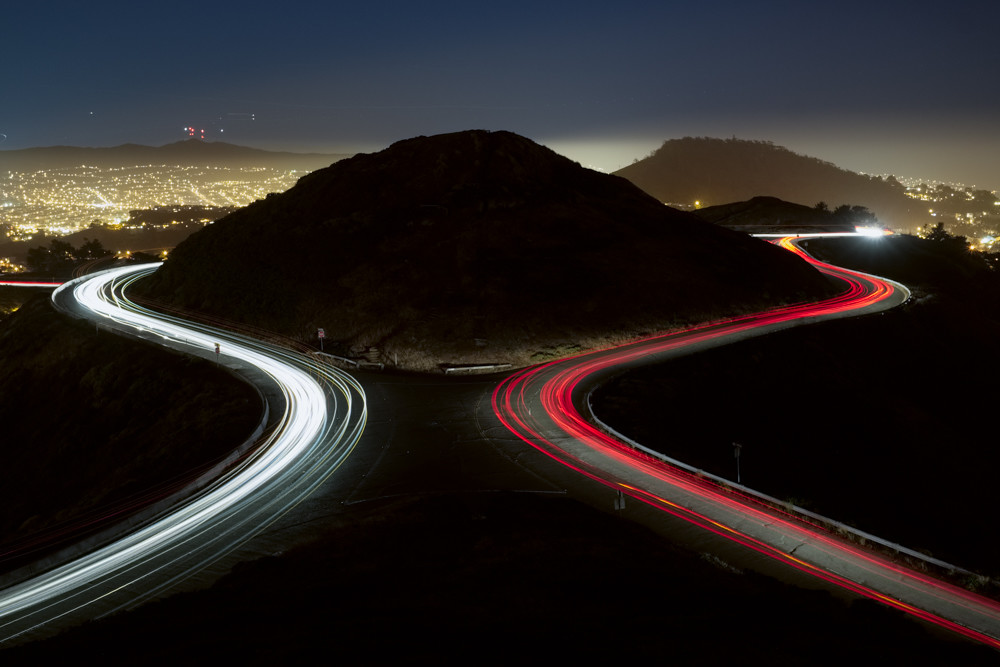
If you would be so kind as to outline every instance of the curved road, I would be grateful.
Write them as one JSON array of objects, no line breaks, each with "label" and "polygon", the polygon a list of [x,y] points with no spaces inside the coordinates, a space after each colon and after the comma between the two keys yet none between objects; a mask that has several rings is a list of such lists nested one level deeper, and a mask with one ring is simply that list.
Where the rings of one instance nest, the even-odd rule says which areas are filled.
[{"label": "curved road", "polygon": [[113,269],[67,283],[53,293],[53,301],[59,310],[98,321],[99,326],[159,343],[187,353],[212,358],[246,374],[264,374],[270,389],[275,382],[281,393],[266,440],[205,488],[115,541],[36,576],[29,575],[0,592],[0,644],[48,635],[85,619],[96,618],[138,605],[172,588],[246,542],[308,496],[343,463],[359,440],[367,419],[366,397],[360,385],[346,374],[274,346],[142,309],[122,296],[125,285],[156,269],[156,265]]},{"label": "curved road", "polygon": [[836,537],[828,530],[757,499],[754,494],[735,485],[724,485],[668,462],[663,456],[624,442],[598,427],[588,407],[588,392],[606,378],[634,365],[644,364],[805,323],[884,310],[904,302],[909,294],[904,286],[888,280],[818,262],[795,245],[795,241],[824,235],[777,238],[776,243],[803,256],[822,272],[845,283],[845,292],[828,300],[785,307],[745,317],[702,325],[694,328],[527,369],[508,377],[495,389],[492,399],[494,411],[503,424],[524,442],[559,463],[634,500],[677,517],[802,572],[899,609],[1000,649],[1000,604],[905,567]]},{"label": "curved road", "polygon": [[[738,487],[724,487],[663,461],[663,457],[623,443],[595,426],[586,403],[590,388],[624,368],[812,321],[880,311],[908,298],[904,286],[871,276],[819,264],[819,269],[846,282],[844,294],[820,303],[803,304],[690,329],[521,371],[497,383],[489,378],[442,379],[381,376],[369,386],[381,415],[364,436],[375,444],[351,457],[341,474],[355,479],[347,485],[326,486],[332,501],[345,507],[367,499],[446,488],[478,490],[510,488],[547,493],[564,493],[574,479],[575,494],[601,500],[616,493],[629,500],[632,515],[661,516],[673,526],[680,521],[714,547],[720,542],[748,547],[759,561],[870,597],[998,648],[1000,613],[997,604],[909,570],[836,538],[824,529],[761,502]],[[316,487],[350,453],[367,418],[362,393],[348,377],[333,373],[341,387],[326,386],[325,401],[335,418],[319,430],[342,424],[339,442],[309,445],[299,458],[308,480],[282,498],[279,477],[259,484],[275,501],[240,498],[217,518],[208,516],[200,527],[196,506],[184,512],[195,524],[187,535],[150,548],[148,556],[140,546],[127,563],[110,554],[91,584],[72,583],[72,572],[59,570],[33,593],[28,588],[0,591],[0,643],[18,635],[31,636],[74,616],[99,616],[140,603],[247,539]],[[228,356],[236,347],[288,356],[292,365],[313,374],[328,372],[285,352],[194,325],[194,333],[160,329],[162,322],[126,319],[106,303],[123,297],[111,287],[131,278],[122,273],[88,295],[89,288],[80,288],[79,297],[107,314],[101,326],[121,328],[212,359],[215,342],[222,342],[223,363],[246,365]],[[68,287],[56,294],[56,302],[70,311],[80,308],[73,297],[78,287]],[[542,466],[528,452],[541,452],[554,465]],[[305,407],[319,397],[288,399]],[[795,252],[794,238],[778,241]],[[76,569],[90,568],[82,559]]]}]

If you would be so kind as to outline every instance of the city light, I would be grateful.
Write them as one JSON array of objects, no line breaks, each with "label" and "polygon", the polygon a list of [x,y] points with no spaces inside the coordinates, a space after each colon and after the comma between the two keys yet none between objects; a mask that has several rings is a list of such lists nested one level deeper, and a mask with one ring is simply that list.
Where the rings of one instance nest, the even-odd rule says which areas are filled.
[{"label": "city light", "polygon": [[264,167],[232,167],[149,165],[115,168],[84,166],[70,168],[30,171],[9,171],[2,194],[6,234],[11,241],[29,240],[41,231],[48,235],[65,235],[86,229],[94,224],[113,227],[129,220],[131,211],[170,206],[241,207],[275,192],[285,192],[306,172]]}]

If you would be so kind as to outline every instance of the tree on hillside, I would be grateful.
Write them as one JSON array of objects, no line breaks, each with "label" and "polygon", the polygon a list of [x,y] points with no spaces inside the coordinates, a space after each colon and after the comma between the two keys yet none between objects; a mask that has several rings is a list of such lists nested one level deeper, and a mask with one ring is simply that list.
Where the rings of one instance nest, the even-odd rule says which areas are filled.
[{"label": "tree on hillside", "polygon": [[919,236],[928,240],[936,242],[952,244],[957,246],[966,247],[967,243],[966,237],[953,235],[946,230],[943,222],[938,222],[933,227],[929,226],[921,226]]},{"label": "tree on hillside", "polygon": [[866,206],[844,204],[839,206],[832,212],[832,216],[840,222],[861,226],[877,224],[878,222],[877,218]]},{"label": "tree on hillside", "polygon": [[53,271],[69,265],[74,261],[74,250],[71,244],[57,239],[51,239],[49,247],[39,246],[28,250],[26,260],[30,269],[36,271]]},{"label": "tree on hillside", "polygon": [[929,227],[925,226],[921,227],[922,234],[921,235],[928,240],[937,241],[943,241],[951,238],[950,233],[945,230],[943,222],[938,222],[935,226]]},{"label": "tree on hillside", "polygon": [[57,239],[51,239],[49,247],[39,246],[28,250],[26,259],[29,267],[34,271],[54,271],[66,268],[78,261],[97,259],[112,254],[109,250],[105,249],[99,240],[89,240],[85,238],[83,244],[79,250],[75,249],[70,243]]},{"label": "tree on hillside", "polygon": [[75,254],[77,259],[85,259],[89,260],[107,256],[111,254],[110,250],[105,249],[98,239],[88,240],[85,236],[84,242]]},{"label": "tree on hillside", "polygon": [[49,250],[52,260],[57,262],[68,261],[72,261],[74,258],[74,248],[70,243],[56,239],[52,239],[49,246]]},{"label": "tree on hillside", "polygon": [[934,243],[945,252],[954,256],[968,256],[973,255],[983,257],[978,253],[970,253],[968,241],[965,236],[951,234],[945,227],[943,222],[938,222],[933,226],[927,225],[919,228],[918,236]]},{"label": "tree on hillside", "polygon": [[38,246],[27,251],[26,260],[28,267],[33,271],[46,271],[51,255],[49,250],[43,246]]}]

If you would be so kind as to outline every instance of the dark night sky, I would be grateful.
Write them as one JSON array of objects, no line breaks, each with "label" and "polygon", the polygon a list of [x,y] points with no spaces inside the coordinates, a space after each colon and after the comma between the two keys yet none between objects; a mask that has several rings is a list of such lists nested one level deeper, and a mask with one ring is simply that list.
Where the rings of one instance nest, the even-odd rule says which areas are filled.
[{"label": "dark night sky", "polygon": [[160,145],[185,138],[184,126],[206,128],[206,138],[262,148],[334,152],[374,151],[407,137],[476,128],[512,130],[587,165],[612,171],[646,155],[670,137],[707,136],[764,139],[853,170],[965,182],[1000,189],[1000,2],[949,2],[754,2],[711,0],[675,2],[474,2],[188,2],[54,2],[19,2],[1,14],[0,150],[49,145],[110,146],[128,142]]}]

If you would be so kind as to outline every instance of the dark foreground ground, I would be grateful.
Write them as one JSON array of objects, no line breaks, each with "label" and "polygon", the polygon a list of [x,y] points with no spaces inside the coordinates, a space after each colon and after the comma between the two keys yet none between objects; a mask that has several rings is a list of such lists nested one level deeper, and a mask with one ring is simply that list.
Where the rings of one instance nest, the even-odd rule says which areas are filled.
[{"label": "dark foreground ground", "polygon": [[804,591],[749,572],[737,572],[710,558],[681,550],[644,529],[565,499],[521,494],[483,493],[414,498],[365,504],[330,523],[315,542],[283,555],[244,564],[209,590],[178,595],[131,613],[70,631],[50,641],[3,652],[5,666],[85,655],[91,664],[301,664],[316,658],[344,664],[489,664],[620,661],[636,658],[654,658],[676,664],[840,664],[872,652],[916,665],[949,664],[992,664],[997,654],[980,646],[934,638],[910,620],[867,600],[849,604],[822,592]]},{"label": "dark foreground ground", "polygon": [[[997,652],[925,628],[910,618],[869,601],[850,601],[822,592],[797,588],[674,544],[636,525],[551,493],[457,492],[433,479],[473,487],[499,459],[472,455],[460,430],[469,419],[442,400],[439,412],[425,413],[423,402],[377,427],[395,433],[390,449],[412,441],[412,458],[380,457],[378,465],[399,468],[399,483],[370,491],[365,502],[340,506],[309,529],[309,541],[280,554],[245,563],[207,589],[178,595],[65,633],[53,639],[0,652],[4,665],[80,660],[110,664],[303,663],[318,656],[351,664],[486,664],[621,661],[638,658],[681,664],[839,664],[873,654],[914,665],[996,664]],[[823,393],[829,374],[823,350],[833,362],[846,363],[844,341],[860,322],[845,322],[832,342],[814,344],[799,354],[764,357],[742,376],[728,361],[688,373],[689,381],[657,401],[670,404],[674,428],[706,438],[729,422],[768,436],[755,441],[743,432],[745,480],[755,485],[769,466],[759,461],[772,434],[788,426],[788,400],[807,397],[813,422],[790,425],[803,439],[820,419],[823,432],[854,416],[889,412],[891,391],[876,388],[870,366],[858,365],[849,393]],[[615,425],[642,427],[643,405],[627,393],[629,377],[605,402],[635,409],[639,418]],[[936,348],[940,364],[914,363],[900,355],[900,367],[953,369],[967,355]],[[820,448],[822,465],[784,467],[798,480],[829,463],[842,446],[834,439]],[[885,473],[905,457],[877,458],[871,452],[868,464],[903,487],[911,480]],[[900,342],[869,334],[858,348],[879,351]],[[839,480],[839,501],[859,490],[853,470]],[[951,399],[937,381],[922,385],[931,401]],[[733,466],[729,431],[723,434],[722,474]],[[903,403],[912,415],[925,413],[926,402]],[[787,364],[800,370],[795,376],[771,376]],[[653,376],[677,378],[682,363]],[[935,453],[939,472],[953,451]],[[817,498],[810,483],[801,497]],[[922,308],[947,302],[923,299]],[[757,351],[735,356],[753,360]]]}]

